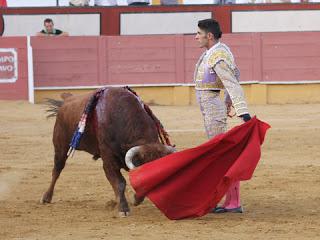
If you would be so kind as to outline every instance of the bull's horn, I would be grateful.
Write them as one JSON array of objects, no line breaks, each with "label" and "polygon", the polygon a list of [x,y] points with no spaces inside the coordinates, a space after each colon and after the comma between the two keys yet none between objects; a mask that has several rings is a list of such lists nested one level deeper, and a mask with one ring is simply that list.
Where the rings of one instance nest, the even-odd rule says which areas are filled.
[{"label": "bull's horn", "polygon": [[131,148],[127,151],[125,158],[125,162],[128,168],[130,169],[134,169],[136,166],[132,163],[132,159],[134,156],[134,155],[138,153],[140,149],[140,146],[136,146]]}]

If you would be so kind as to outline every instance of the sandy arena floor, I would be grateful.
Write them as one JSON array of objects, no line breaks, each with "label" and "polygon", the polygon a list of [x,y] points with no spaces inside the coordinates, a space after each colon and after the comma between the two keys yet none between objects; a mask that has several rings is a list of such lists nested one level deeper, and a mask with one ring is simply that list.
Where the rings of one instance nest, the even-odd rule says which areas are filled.
[{"label": "sandy arena floor", "polygon": [[[101,160],[94,162],[88,154],[77,151],[73,158],[68,160],[67,165],[58,181],[52,204],[44,205],[39,204],[40,197],[49,185],[53,160],[53,148],[51,141],[54,119],[46,120],[43,105],[32,105],[25,102],[0,101],[0,239],[78,239],[145,239],[152,240],[175,239],[291,239],[320,239],[320,104],[300,105],[282,105],[250,106],[251,111],[261,119],[272,125],[272,129],[268,132],[263,148],[262,158],[251,181],[242,183],[242,200],[245,214],[210,214],[197,219],[170,221],[148,200],[138,207],[131,206],[132,214],[127,218],[119,218],[113,202],[114,195],[110,185],[105,178]],[[170,132],[173,140],[180,150],[198,145],[206,140],[199,110],[196,106],[186,107],[170,107],[154,106],[152,108]],[[241,122],[237,120],[230,120],[230,127]],[[129,186],[127,192],[129,200],[133,190]]]}]

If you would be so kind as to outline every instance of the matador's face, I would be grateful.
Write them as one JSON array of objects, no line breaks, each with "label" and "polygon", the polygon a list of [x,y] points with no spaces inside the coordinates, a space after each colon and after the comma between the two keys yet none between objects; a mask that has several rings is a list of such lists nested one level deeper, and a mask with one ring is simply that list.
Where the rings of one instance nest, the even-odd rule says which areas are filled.
[{"label": "matador's face", "polygon": [[206,48],[208,49],[210,44],[210,40],[212,40],[212,35],[211,33],[207,33],[207,32],[199,28],[198,27],[197,35],[196,33],[195,39],[198,41],[200,49],[201,48]]}]

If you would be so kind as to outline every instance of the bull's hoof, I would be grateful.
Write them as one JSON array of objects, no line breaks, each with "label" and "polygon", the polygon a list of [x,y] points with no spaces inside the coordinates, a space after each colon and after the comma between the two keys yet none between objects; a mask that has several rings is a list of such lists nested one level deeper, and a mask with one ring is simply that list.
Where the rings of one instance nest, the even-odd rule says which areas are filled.
[{"label": "bull's hoof", "polygon": [[52,195],[48,194],[49,193],[44,193],[40,200],[41,205],[42,204],[51,203],[52,199]]},{"label": "bull's hoof", "polygon": [[119,217],[128,217],[130,214],[130,212],[128,211],[126,212],[119,212]]}]

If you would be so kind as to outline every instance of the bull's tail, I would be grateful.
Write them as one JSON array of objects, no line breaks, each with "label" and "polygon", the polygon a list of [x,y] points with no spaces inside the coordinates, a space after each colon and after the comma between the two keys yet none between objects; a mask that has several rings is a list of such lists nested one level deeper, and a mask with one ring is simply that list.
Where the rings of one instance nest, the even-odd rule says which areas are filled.
[{"label": "bull's tail", "polygon": [[49,108],[45,111],[48,113],[47,118],[49,118],[57,116],[58,111],[61,106],[62,106],[64,101],[60,100],[58,100],[47,98],[45,103],[48,107]]}]

